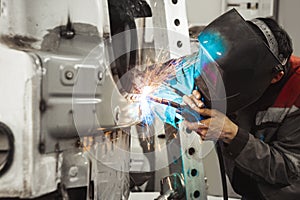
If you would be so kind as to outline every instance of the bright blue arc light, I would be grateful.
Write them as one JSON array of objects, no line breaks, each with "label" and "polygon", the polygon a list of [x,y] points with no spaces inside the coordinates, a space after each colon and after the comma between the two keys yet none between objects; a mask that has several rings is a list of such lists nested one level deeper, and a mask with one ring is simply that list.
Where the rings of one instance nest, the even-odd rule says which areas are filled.
[{"label": "bright blue arc light", "polygon": [[224,38],[222,37],[220,33],[216,32],[202,32],[198,37],[200,44],[206,51],[211,57],[212,59],[216,61],[217,60],[224,56],[226,50],[226,46]]}]

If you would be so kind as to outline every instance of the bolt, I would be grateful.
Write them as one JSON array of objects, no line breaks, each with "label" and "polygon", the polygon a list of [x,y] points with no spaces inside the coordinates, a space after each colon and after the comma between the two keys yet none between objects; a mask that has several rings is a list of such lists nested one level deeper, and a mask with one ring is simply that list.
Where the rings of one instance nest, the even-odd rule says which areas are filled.
[{"label": "bolt", "polygon": [[178,41],[177,44],[177,45],[180,49],[183,45],[182,41]]},{"label": "bolt", "polygon": [[117,112],[115,117],[117,122],[118,121],[119,121],[120,114],[121,113]]},{"label": "bolt", "polygon": [[43,98],[40,102],[39,108],[42,113],[46,111],[47,107],[47,106],[46,102]]},{"label": "bolt", "polygon": [[72,166],[71,168],[70,166],[69,172],[69,176],[72,177],[76,177],[78,174],[78,167],[76,166]]},{"label": "bolt", "polygon": [[98,77],[99,81],[102,81],[103,80],[103,76],[104,76],[102,71],[99,71],[98,73]]},{"label": "bolt", "polygon": [[68,80],[72,80],[74,76],[74,73],[71,71],[66,71],[65,74],[65,78]]},{"label": "bolt", "polygon": [[71,39],[75,36],[75,32],[73,31],[67,31],[63,33],[63,36],[67,39]]},{"label": "bolt", "polygon": [[117,122],[120,120],[120,112],[121,112],[119,107],[116,107],[114,110],[116,123]]}]

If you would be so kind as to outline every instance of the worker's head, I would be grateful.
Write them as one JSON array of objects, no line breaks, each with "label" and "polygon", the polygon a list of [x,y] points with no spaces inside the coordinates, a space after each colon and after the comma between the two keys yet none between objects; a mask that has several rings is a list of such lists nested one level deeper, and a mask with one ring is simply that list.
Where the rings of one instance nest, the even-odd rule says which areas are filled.
[{"label": "worker's head", "polygon": [[263,40],[270,49],[275,56],[279,59],[282,65],[283,69],[278,71],[275,75],[271,81],[272,84],[276,83],[281,80],[284,75],[286,74],[289,61],[289,59],[293,51],[292,43],[291,39],[288,34],[274,19],[270,18],[257,18],[247,22],[251,27]]},{"label": "worker's head", "polygon": [[198,37],[200,45],[199,58],[201,73],[200,77],[197,79],[200,90],[208,106],[216,107],[211,104],[219,105],[227,103],[227,113],[232,113],[256,101],[272,83],[278,82],[284,74],[286,64],[292,52],[291,42],[287,34],[279,27],[275,21],[268,19],[255,20],[252,22],[244,20],[237,11],[233,9],[216,19],[205,28]]}]

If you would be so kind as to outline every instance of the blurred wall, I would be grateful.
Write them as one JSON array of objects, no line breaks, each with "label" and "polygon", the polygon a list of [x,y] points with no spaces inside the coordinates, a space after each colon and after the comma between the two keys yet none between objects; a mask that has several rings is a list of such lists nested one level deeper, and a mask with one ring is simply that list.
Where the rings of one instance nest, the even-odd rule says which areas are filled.
[{"label": "blurred wall", "polygon": [[188,22],[190,26],[201,26],[206,25],[212,21],[219,16],[220,16],[223,10],[222,5],[222,1],[224,0],[187,0],[186,3],[187,14],[188,18]]},{"label": "blurred wall", "polygon": [[292,39],[294,46],[294,54],[298,56],[300,56],[300,30],[299,19],[300,1],[298,0],[279,0],[279,7],[278,18],[279,22],[287,32],[288,32]]}]

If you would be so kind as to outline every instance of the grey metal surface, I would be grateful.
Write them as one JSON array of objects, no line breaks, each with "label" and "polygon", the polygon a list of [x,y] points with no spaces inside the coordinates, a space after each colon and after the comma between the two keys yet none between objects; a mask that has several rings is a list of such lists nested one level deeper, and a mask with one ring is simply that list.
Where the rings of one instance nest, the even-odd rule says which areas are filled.
[{"label": "grey metal surface", "polygon": [[175,173],[168,176],[166,177],[161,180],[161,195],[157,198],[158,200],[177,199],[182,199],[185,195],[185,186],[182,174]]},{"label": "grey metal surface", "polygon": [[94,159],[98,162],[93,162],[93,166],[92,178],[96,184],[95,189],[94,199],[128,199],[129,195],[129,169],[130,153],[129,155],[130,147],[130,137],[127,132],[119,130],[102,136],[96,137],[97,145],[95,152],[96,153]]},{"label": "grey metal surface", "polygon": [[50,52],[37,52],[41,60],[44,73],[42,79],[42,99],[40,107],[42,114],[41,143],[44,152],[52,152],[58,150],[62,150],[74,147],[77,138],[81,136],[103,134],[104,131],[111,130],[121,127],[130,126],[139,121],[136,117],[131,122],[124,108],[132,103],[126,100],[118,91],[118,89],[112,77],[108,62],[107,47],[101,39],[93,33],[90,25],[82,24],[77,24],[76,35],[72,40],[62,39],[57,36],[60,29],[56,27],[43,43],[60,43],[50,48]]},{"label": "grey metal surface", "polygon": [[96,26],[101,37],[109,32],[109,20],[108,15],[107,0],[86,0],[88,1],[74,0],[71,1],[67,0],[28,0],[24,1],[16,0],[0,0],[1,13],[0,16],[1,35],[12,36],[16,38],[22,38],[24,39],[14,44],[20,44],[19,47],[26,47],[30,49],[40,49],[43,38],[48,32],[50,30],[57,26],[67,24],[68,16],[71,17],[72,22],[91,24]]},{"label": "grey metal surface", "polygon": [[[97,37],[90,38],[90,32],[84,32],[80,35],[74,37],[74,41],[62,40],[54,52],[37,52],[43,62],[43,67],[45,72],[42,83],[42,95],[44,107],[42,118],[41,142],[44,146],[44,152],[48,152],[63,151],[62,174],[62,182],[66,188],[82,187],[85,186],[92,189],[94,199],[124,199],[128,198],[129,186],[129,155],[130,145],[128,132],[122,132],[117,128],[125,128],[134,124],[135,122],[122,121],[127,113],[121,113],[128,111],[123,109],[131,103],[120,94],[112,76],[107,60],[107,51],[106,47],[101,39]],[[88,160],[82,156],[82,150],[76,151],[78,147],[78,142],[84,138],[92,138],[92,142],[88,150],[84,153],[88,158]],[[91,186],[89,181],[94,182]]]},{"label": "grey metal surface", "polygon": [[85,187],[89,187],[90,179],[90,167],[91,163],[90,161],[81,149],[77,148],[77,149],[68,150],[63,152],[62,164],[61,168],[62,174],[61,181],[67,189],[68,188]]},{"label": "grey metal surface", "polygon": [[[130,138],[129,133],[118,130],[133,125],[126,117],[126,110],[122,110],[123,106],[127,106],[128,102],[118,91],[116,84],[113,79],[107,57],[111,49],[106,49],[103,39],[107,39],[109,44],[109,24],[107,0],[94,0],[83,3],[90,8],[91,13],[82,12],[82,1],[29,1],[25,3],[20,1],[10,1],[2,0],[0,4],[1,9],[0,24],[6,26],[0,33],[10,35],[6,43],[10,48],[0,48],[0,60],[1,66],[7,66],[0,69],[0,75],[4,85],[0,86],[1,91],[4,96],[0,106],[0,121],[5,123],[11,128],[15,138],[16,151],[13,164],[7,173],[0,177],[0,198],[14,197],[23,198],[35,198],[59,190],[64,199],[68,199],[67,189],[87,188],[87,198],[102,199],[127,199],[129,191],[129,179],[128,174]],[[0,150],[8,150],[4,138],[0,143]],[[73,21],[69,27],[66,25],[69,15]],[[20,11],[13,16],[9,16],[15,8]],[[27,50],[27,52],[18,51],[10,49]],[[86,140],[90,142],[86,147],[84,143]]]}]

